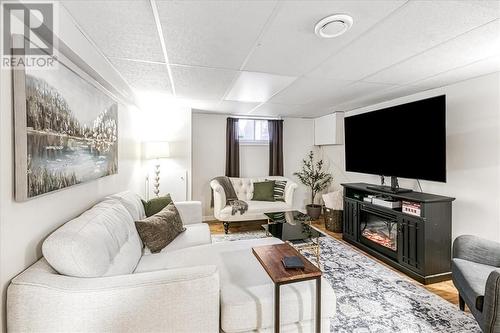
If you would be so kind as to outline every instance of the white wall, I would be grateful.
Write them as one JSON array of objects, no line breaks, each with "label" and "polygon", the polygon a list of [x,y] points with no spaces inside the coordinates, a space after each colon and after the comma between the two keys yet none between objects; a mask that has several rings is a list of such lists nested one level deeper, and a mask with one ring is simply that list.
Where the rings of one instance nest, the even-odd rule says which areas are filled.
[{"label": "white wall", "polygon": [[209,183],[213,177],[224,175],[225,169],[225,150],[226,120],[227,116],[221,115],[212,115],[200,113],[193,113],[192,118],[192,160],[193,164],[192,173],[192,199],[202,201],[202,206],[204,219],[213,219],[213,212],[210,207],[210,200],[211,196]]},{"label": "white wall", "polygon": [[294,207],[301,210],[305,208],[305,205],[310,203],[310,193],[305,186],[300,183],[297,177],[293,176],[293,173],[301,170],[302,165],[302,161],[313,147],[314,133],[313,119],[289,118],[284,118],[284,131],[283,135],[284,147],[284,175],[289,178],[295,181],[299,186],[294,195]]},{"label": "white wall", "polygon": [[[5,331],[5,307],[6,287],[11,279],[37,260],[41,255],[41,245],[46,236],[69,219],[75,217],[107,195],[127,189],[138,192],[142,190],[141,178],[140,151],[137,123],[139,110],[119,104],[118,116],[119,130],[119,157],[118,174],[65,189],[21,203],[13,201],[13,179],[14,175],[13,148],[13,121],[11,79],[11,70],[1,68],[0,87],[0,229],[0,278],[2,298],[2,309],[1,313],[2,331]],[[60,38],[111,84],[122,91],[129,91],[128,87],[121,78],[75,27],[65,12],[60,13]]]},{"label": "white wall", "polygon": [[[182,201],[191,199],[192,143],[191,124],[192,120],[191,109],[175,102],[171,97],[158,93],[149,93],[139,94],[139,106],[143,112],[141,115],[141,133],[140,137],[142,142],[153,141],[165,141],[169,142],[170,152],[170,157],[165,159],[160,159],[160,196],[170,192],[174,201]],[[149,198],[153,197],[154,172],[157,161],[153,160],[143,162],[143,182],[148,174],[150,181],[149,188]]]},{"label": "white wall", "polygon": [[[453,238],[463,234],[473,234],[500,242],[500,73],[495,73],[451,85],[351,111],[348,115],[366,112],[442,94],[446,94],[447,120],[447,183],[421,181],[424,192],[439,194],[454,197],[452,233]],[[324,154],[330,161],[332,171],[335,177],[336,186],[342,182],[360,182],[379,183],[379,177],[349,172],[345,172],[344,145],[340,146],[326,146],[322,148]],[[417,189],[416,181],[401,179],[399,186]]]},{"label": "white wall", "polygon": [[[199,113],[193,113],[192,133],[193,155],[193,171],[192,196],[194,200],[201,200],[203,205],[203,214],[205,219],[213,219],[213,212],[210,206],[210,188],[209,183],[211,179],[217,176],[224,175],[225,169],[226,121],[227,115]],[[311,148],[313,143],[313,120],[294,118],[284,118],[284,175],[296,181],[298,180],[291,174],[299,169],[301,160]],[[240,177],[268,176],[269,162],[269,145],[240,145]],[[294,204],[296,208],[302,209],[308,197],[305,193],[305,189],[301,185],[294,198]]]}]

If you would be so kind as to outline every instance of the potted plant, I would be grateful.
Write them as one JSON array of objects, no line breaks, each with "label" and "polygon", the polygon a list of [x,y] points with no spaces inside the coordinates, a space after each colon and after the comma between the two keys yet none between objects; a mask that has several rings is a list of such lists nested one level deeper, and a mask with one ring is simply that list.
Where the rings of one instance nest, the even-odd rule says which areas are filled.
[{"label": "potted plant", "polygon": [[321,205],[315,204],[314,200],[317,194],[329,186],[333,179],[333,177],[330,173],[323,171],[324,163],[322,159],[315,162],[314,159],[314,155],[313,151],[310,151],[307,158],[303,159],[302,171],[294,173],[305,186],[309,187],[311,194],[311,204],[306,205],[307,214],[313,219],[318,219],[321,213]]}]

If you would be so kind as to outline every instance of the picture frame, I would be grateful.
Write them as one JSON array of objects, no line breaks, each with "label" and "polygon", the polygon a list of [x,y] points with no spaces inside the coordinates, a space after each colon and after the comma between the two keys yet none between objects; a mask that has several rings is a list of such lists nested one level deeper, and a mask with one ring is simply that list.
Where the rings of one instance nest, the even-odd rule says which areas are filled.
[{"label": "picture frame", "polygon": [[[14,126],[14,168],[15,183],[14,196],[16,201],[24,201],[56,191],[118,173],[118,101],[101,86],[74,63],[60,53],[57,58],[57,67],[48,69],[32,69],[21,66],[13,68]],[[18,39],[23,36],[12,36]]]}]

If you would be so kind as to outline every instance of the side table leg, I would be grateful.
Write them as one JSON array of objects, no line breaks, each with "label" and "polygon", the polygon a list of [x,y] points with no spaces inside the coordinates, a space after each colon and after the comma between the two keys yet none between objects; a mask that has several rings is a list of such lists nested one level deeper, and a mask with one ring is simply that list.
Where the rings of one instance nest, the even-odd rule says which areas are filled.
[{"label": "side table leg", "polygon": [[321,276],[316,279],[316,333],[320,333],[321,331]]},{"label": "side table leg", "polygon": [[316,259],[318,266],[319,269],[321,269],[320,260],[320,249],[319,240],[316,247]]},{"label": "side table leg", "polygon": [[280,329],[280,286],[279,284],[275,284],[275,314],[274,327],[274,331],[275,333],[279,333]]}]

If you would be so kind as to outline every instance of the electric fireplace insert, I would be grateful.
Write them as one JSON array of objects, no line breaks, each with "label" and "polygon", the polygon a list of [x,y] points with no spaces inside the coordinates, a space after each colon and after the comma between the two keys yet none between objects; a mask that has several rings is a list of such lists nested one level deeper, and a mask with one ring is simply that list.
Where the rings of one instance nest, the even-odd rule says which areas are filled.
[{"label": "electric fireplace insert", "polygon": [[374,210],[365,206],[360,209],[360,241],[364,244],[392,258],[397,258],[398,242],[398,228],[397,215],[390,214],[389,212],[385,212],[378,210]]}]

